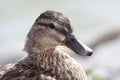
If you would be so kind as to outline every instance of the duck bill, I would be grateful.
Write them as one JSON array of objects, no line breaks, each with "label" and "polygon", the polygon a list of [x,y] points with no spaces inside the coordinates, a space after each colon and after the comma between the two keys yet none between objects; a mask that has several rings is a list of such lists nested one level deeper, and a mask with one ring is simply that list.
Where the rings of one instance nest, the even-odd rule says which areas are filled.
[{"label": "duck bill", "polygon": [[74,37],[75,36],[71,34],[67,34],[66,39],[65,37],[64,43],[67,47],[71,49],[75,52],[80,55],[87,56],[91,56],[93,52],[92,49],[91,49],[85,45],[81,42],[80,42]]}]

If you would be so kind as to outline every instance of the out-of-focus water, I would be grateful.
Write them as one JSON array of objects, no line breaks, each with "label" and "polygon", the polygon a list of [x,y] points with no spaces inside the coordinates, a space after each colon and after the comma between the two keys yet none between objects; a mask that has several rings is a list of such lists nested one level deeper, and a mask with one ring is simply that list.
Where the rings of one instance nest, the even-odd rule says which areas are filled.
[{"label": "out-of-focus water", "polygon": [[[39,14],[47,10],[53,10],[61,12],[65,14],[70,20],[72,24],[74,31],[75,34],[78,39],[89,45],[89,44],[94,43],[94,40],[104,33],[108,32],[112,30],[120,30],[120,4],[119,6],[120,1],[118,0],[102,0],[98,1],[92,0],[58,0],[60,1],[54,0],[50,1],[46,0],[42,1],[43,0],[35,0],[37,1],[31,0],[1,0],[0,3],[0,56],[0,63],[1,65],[12,62],[16,62],[17,61],[23,57],[25,53],[21,51],[24,47],[24,44],[26,35],[31,27],[36,18],[40,15]],[[83,59],[76,58],[85,68],[89,68],[93,67],[95,73],[101,75],[103,78],[105,73],[105,78],[111,75],[109,72],[111,71],[112,73],[120,67],[120,64],[114,61],[119,61],[120,49],[119,51],[120,46],[119,45],[120,43],[119,38],[114,40],[110,43],[106,43],[101,45],[94,50],[94,54],[92,57]],[[117,79],[111,79],[114,80],[119,80],[119,78]]]}]

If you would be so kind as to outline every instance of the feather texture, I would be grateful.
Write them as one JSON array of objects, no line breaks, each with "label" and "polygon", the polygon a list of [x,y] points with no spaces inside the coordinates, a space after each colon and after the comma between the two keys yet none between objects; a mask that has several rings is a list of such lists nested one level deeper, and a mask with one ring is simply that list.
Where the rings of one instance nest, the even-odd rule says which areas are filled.
[{"label": "feather texture", "polygon": [[3,69],[1,66],[0,71],[1,72],[5,71],[3,72],[5,73],[1,74],[2,78],[0,80],[86,80],[85,72],[84,71],[82,67],[72,58],[65,52],[63,47],[56,47],[56,49],[54,50],[52,49],[44,51],[46,52],[41,52],[41,54],[32,54],[28,57],[14,65],[13,64],[5,67]]}]

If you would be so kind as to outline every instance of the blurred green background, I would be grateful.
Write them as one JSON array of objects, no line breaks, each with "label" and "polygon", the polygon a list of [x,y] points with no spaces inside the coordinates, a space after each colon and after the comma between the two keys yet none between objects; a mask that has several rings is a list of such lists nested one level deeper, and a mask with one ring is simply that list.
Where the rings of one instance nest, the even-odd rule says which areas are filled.
[{"label": "blurred green background", "polygon": [[0,0],[0,65],[3,65],[9,63],[18,61],[25,56],[25,52],[22,51],[23,47],[24,49],[25,38],[28,32],[36,18],[43,12],[47,10],[53,10],[61,12],[67,16],[70,20],[74,30],[74,32],[77,38],[81,41],[90,46],[94,50],[94,54],[90,57],[83,57],[78,56],[75,54],[70,53],[71,56],[75,57],[76,60],[81,63],[81,64],[87,72],[88,74],[88,80],[119,80],[120,78],[120,57],[119,59],[120,53],[120,1],[118,0]]}]

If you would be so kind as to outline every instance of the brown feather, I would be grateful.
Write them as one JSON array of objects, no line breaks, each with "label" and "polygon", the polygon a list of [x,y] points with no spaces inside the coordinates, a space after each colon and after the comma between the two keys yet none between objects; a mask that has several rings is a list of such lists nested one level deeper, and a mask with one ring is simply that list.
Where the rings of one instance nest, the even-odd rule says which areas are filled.
[{"label": "brown feather", "polygon": [[[86,80],[85,72],[84,71],[82,67],[72,58],[64,51],[64,47],[61,44],[65,38],[66,34],[63,33],[72,33],[72,29],[70,25],[70,23],[67,17],[66,17],[61,13],[53,11],[46,11],[38,17],[36,21],[33,25],[30,31],[27,36],[27,40],[25,45],[25,49],[24,49],[28,54],[28,56],[24,59],[15,64],[5,65],[7,66],[0,67],[0,80]],[[49,24],[49,23],[52,24],[52,29]],[[42,25],[40,24],[41,22],[42,24]],[[53,29],[54,28],[56,29]]]}]

